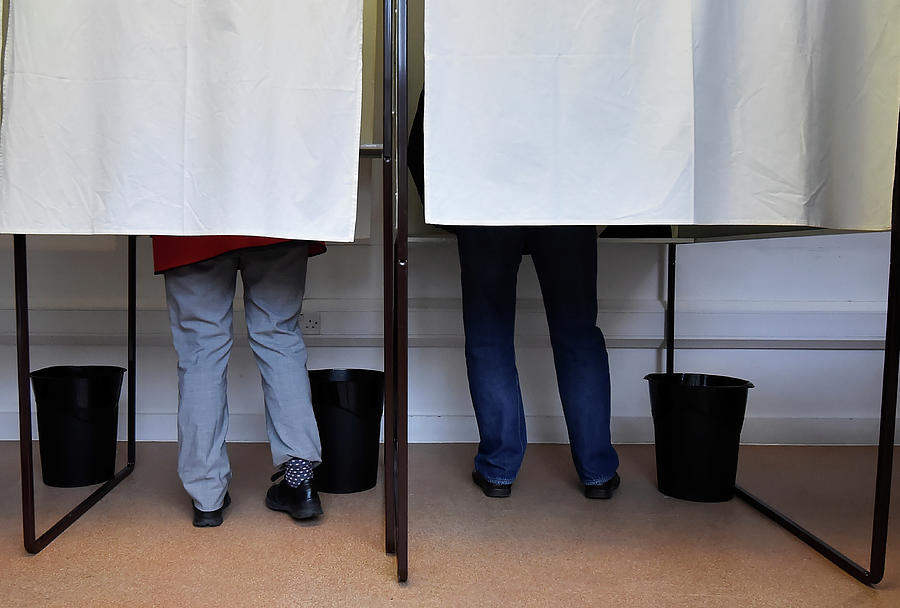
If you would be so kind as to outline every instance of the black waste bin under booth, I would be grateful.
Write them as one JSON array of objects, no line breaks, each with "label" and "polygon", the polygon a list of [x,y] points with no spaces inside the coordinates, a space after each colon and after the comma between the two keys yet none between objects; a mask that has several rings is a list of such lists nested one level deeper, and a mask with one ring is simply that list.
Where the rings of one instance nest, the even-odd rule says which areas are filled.
[{"label": "black waste bin under booth", "polygon": [[373,488],[377,481],[379,457],[379,442],[384,400],[384,373],[380,371],[360,369],[324,369],[309,371],[313,405],[322,446],[322,462],[315,470],[314,477],[317,490],[328,493],[348,493],[364,491]]},{"label": "black waste bin under booth", "polygon": [[56,487],[80,487],[104,482],[114,477],[115,467],[119,399],[125,368],[109,366],[54,366],[32,372],[31,377],[36,404],[42,475],[45,485]]},{"label": "black waste bin under booth", "polygon": [[734,495],[740,437],[745,413],[748,390],[754,386],[748,381],[736,378],[703,374],[659,374],[647,374],[655,435],[658,490],[671,497],[700,502],[718,502],[730,500]]}]

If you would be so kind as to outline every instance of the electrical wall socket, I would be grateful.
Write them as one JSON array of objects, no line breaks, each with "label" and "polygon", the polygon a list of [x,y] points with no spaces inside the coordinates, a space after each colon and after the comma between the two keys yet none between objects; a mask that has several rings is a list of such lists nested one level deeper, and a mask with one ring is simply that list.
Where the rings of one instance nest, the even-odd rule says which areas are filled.
[{"label": "electrical wall socket", "polygon": [[308,312],[306,313],[301,313],[300,320],[301,329],[303,334],[311,335],[320,334],[320,312]]}]

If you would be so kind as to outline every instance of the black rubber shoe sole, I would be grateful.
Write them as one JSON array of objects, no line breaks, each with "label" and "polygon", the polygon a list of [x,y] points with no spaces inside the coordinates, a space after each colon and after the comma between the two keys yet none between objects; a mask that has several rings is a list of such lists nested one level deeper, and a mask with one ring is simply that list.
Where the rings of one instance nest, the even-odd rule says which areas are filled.
[{"label": "black rubber shoe sole", "polygon": [[212,512],[205,512],[193,507],[194,512],[193,523],[193,527],[219,527],[223,522],[223,512],[231,503],[230,495],[226,493],[222,507]]}]

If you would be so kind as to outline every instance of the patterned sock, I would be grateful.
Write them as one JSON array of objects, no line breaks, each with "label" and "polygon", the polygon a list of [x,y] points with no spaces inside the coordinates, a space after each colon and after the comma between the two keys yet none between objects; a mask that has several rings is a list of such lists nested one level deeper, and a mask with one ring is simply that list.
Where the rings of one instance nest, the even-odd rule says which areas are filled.
[{"label": "patterned sock", "polygon": [[297,458],[293,458],[285,464],[285,473],[284,478],[290,487],[295,488],[305,481],[310,480],[313,476],[313,470],[312,465],[309,461]]}]

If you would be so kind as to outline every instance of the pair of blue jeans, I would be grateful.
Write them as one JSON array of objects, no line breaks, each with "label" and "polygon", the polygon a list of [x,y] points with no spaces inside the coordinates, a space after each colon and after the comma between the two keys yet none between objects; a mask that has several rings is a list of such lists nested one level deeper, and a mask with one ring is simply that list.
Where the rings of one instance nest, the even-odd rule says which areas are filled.
[{"label": "pair of blue jeans", "polygon": [[512,484],[518,473],[527,445],[525,417],[515,357],[514,338],[517,275],[523,254],[531,254],[541,287],[553,351],[557,380],[575,468],[583,484],[591,485],[605,482],[614,477],[619,463],[610,435],[610,412],[611,408],[609,362],[604,337],[597,325],[597,263],[596,230],[592,227],[457,227],[460,260],[468,379],[480,437],[474,468],[491,483]]}]

